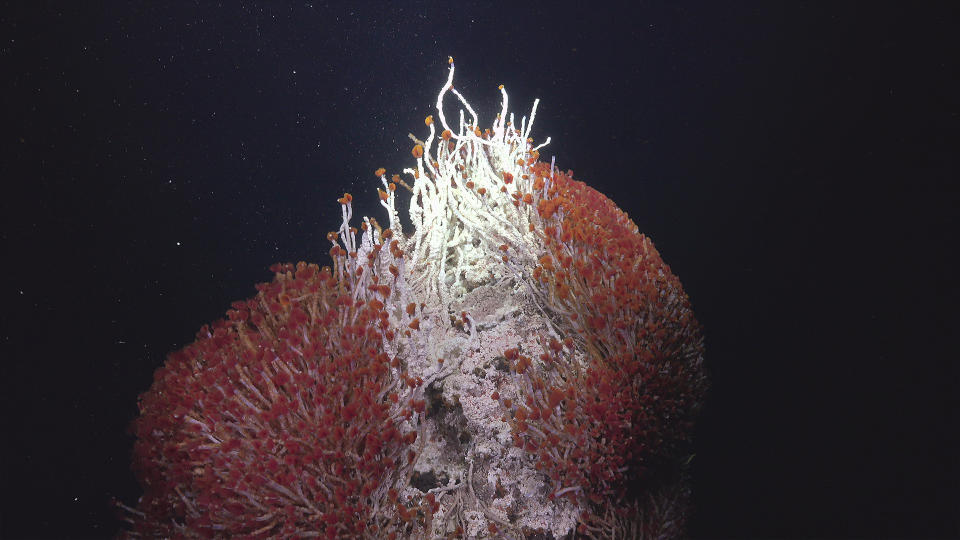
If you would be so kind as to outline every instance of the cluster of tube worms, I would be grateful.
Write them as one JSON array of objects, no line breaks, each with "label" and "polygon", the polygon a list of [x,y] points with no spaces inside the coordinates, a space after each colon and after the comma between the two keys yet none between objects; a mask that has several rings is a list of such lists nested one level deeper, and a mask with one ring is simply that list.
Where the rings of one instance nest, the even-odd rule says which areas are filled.
[{"label": "cluster of tube worms", "polygon": [[[137,508],[129,508],[132,536],[393,538],[434,536],[433,517],[442,510],[433,491],[414,498],[402,496],[424,443],[425,388],[457,369],[437,359],[432,377],[410,369],[433,350],[419,335],[422,325],[469,324],[472,338],[478,331],[467,313],[453,314],[450,302],[480,280],[515,283],[517,291],[540,309],[549,332],[532,352],[519,346],[503,351],[512,384],[492,393],[513,440],[550,486],[544,500],[574,505],[581,510],[577,534],[588,537],[676,535],[679,516],[664,514],[681,489],[664,490],[658,471],[680,471],[706,387],[701,332],[679,281],[635,224],[606,197],[540,159],[529,133],[535,112],[517,128],[506,117],[506,98],[492,129],[481,130],[470,106],[452,87],[453,65],[438,99],[439,135],[428,116],[429,138],[413,146],[412,187],[395,175],[389,182],[383,168],[375,172],[385,186],[377,194],[389,215],[389,229],[366,217],[358,230],[350,225],[352,195],[340,197],[344,224],[330,235],[332,268],[303,263],[274,265],[274,280],[259,286],[255,298],[234,304],[225,319],[200,330],[195,342],[169,357],[140,401],[140,416],[135,422],[134,469],[145,490]],[[454,132],[443,117],[442,100],[446,92],[454,92],[473,117]],[[410,213],[415,229],[404,235],[394,207],[398,185],[414,192]],[[489,522],[490,537],[511,536],[510,524]],[[463,538],[465,528],[456,525],[444,535]]]},{"label": "cluster of tube worms", "polygon": [[389,357],[383,346],[392,327],[384,309],[391,287],[375,284],[363,295],[354,295],[356,279],[336,279],[329,269],[301,263],[274,265],[275,280],[258,286],[259,293],[247,302],[235,302],[226,319],[200,331],[195,342],[175,354],[156,372],[153,387],[140,398],[140,416],[135,422],[134,466],[145,492],[134,514],[134,532],[148,536],[288,536],[311,531],[331,538],[363,535],[371,529],[389,534],[389,520],[378,518],[378,507],[395,479],[409,470],[416,455],[417,432],[402,425],[423,412],[424,401],[415,397],[422,382],[405,374],[398,359]]},{"label": "cluster of tube worms", "polygon": [[[649,240],[613,202],[585,184],[572,179],[572,173],[552,172],[547,164],[539,163],[532,168],[534,190],[531,196],[541,219],[544,250],[531,274],[536,294],[554,322],[558,335],[543,338],[542,354],[532,359],[514,347],[505,351],[521,392],[512,398],[491,395],[503,404],[516,446],[524,448],[553,483],[550,498],[563,497],[587,507],[602,507],[610,500],[622,499],[629,489],[642,484],[651,469],[670,468],[687,456],[693,425],[706,391],[701,332],[682,287]],[[589,524],[593,514],[588,511],[583,524]],[[544,177],[549,177],[549,189],[545,188]]]}]

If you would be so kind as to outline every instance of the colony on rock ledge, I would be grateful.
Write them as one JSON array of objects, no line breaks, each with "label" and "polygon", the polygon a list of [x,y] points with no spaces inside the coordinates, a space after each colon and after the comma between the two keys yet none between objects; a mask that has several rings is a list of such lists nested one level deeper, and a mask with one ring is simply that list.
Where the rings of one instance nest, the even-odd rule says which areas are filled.
[{"label": "colony on rock ledge", "polygon": [[[681,536],[689,493],[685,479],[692,427],[706,390],[701,333],[682,287],[646,236],[606,197],[539,158],[530,133],[537,109],[516,124],[502,86],[503,107],[490,128],[482,129],[472,106],[453,88],[453,61],[437,102],[437,120],[427,117],[428,136],[413,147],[416,166],[390,178],[378,169],[389,228],[366,216],[357,228],[352,227],[352,196],[343,194],[341,230],[330,234],[332,266],[277,264],[273,281],[259,285],[256,297],[233,305],[226,318],[200,330],[195,342],[170,356],[140,400],[140,416],[135,422],[134,467],[145,493],[135,508],[128,508],[131,536],[393,538],[656,538]],[[404,232],[396,208],[396,189],[410,189],[412,231]],[[456,130],[447,122],[442,103],[452,93],[462,107]]]}]

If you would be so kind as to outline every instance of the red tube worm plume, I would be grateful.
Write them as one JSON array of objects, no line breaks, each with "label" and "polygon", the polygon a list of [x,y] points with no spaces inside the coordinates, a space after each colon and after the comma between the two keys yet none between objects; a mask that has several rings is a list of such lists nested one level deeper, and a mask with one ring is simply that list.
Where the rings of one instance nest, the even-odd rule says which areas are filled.
[{"label": "red tube worm plume", "polygon": [[[536,197],[544,254],[532,273],[541,301],[560,322],[558,330],[567,336],[564,344],[555,338],[546,339],[539,369],[528,369],[531,361],[521,356],[512,364],[527,406],[517,403],[512,422],[515,443],[534,455],[538,468],[550,477],[554,496],[592,504],[598,514],[582,521],[588,531],[592,520],[608,513],[598,502],[620,499],[631,488],[650,484],[655,475],[675,467],[685,457],[693,423],[706,390],[701,332],[680,283],[660,257],[652,243],[618,207],[599,192],[539,162],[531,170],[539,186],[550,185],[543,197]],[[582,362],[573,356],[575,346],[586,352]],[[517,358],[516,350],[507,350],[504,356]]]},{"label": "red tube worm plume", "polygon": [[274,265],[275,280],[258,286],[259,294],[247,301],[234,303],[227,318],[201,330],[196,341],[170,357],[155,375],[153,386],[139,398],[140,417],[134,422],[134,470],[146,491],[133,515],[133,534],[151,537],[292,537],[304,533],[346,539],[389,529],[390,523],[373,513],[399,469],[406,466],[408,447],[417,432],[401,433],[401,416],[411,414],[396,393],[404,393],[384,348],[383,302],[354,295],[356,279],[333,277],[329,269],[300,263]]}]

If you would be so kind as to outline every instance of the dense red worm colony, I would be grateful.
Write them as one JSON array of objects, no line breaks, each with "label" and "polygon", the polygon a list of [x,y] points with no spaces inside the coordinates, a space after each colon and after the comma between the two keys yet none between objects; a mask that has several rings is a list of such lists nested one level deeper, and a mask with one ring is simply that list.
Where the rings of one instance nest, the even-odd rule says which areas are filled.
[{"label": "dense red worm colony", "polygon": [[[566,344],[550,337],[539,369],[530,370],[532,360],[512,348],[504,352],[522,383],[524,402],[513,404],[511,423],[516,444],[537,457],[537,466],[551,477],[555,495],[576,499],[585,495],[595,505],[611,496],[618,497],[643,478],[649,467],[681,458],[707,385],[702,367],[703,346],[699,327],[680,284],[649,240],[611,200],[568,174],[555,173],[536,208],[543,221],[544,254],[533,272],[549,307],[567,337]],[[536,185],[544,186],[543,178],[551,177],[550,166],[540,162],[532,167]],[[576,343],[587,352],[582,360],[571,355]]]},{"label": "dense red worm colony", "polygon": [[314,532],[330,537],[360,536],[371,523],[372,507],[386,489],[385,483],[407,459],[406,451],[417,432],[401,432],[399,419],[412,413],[397,396],[404,393],[390,374],[391,359],[383,350],[382,301],[355,302],[350,291],[326,270],[302,263],[294,265],[274,265],[275,280],[258,286],[259,294],[249,301],[235,303],[227,319],[201,330],[194,343],[174,354],[156,374],[152,388],[140,398],[141,416],[135,421],[134,465],[146,492],[138,507],[135,532],[148,536],[285,536]]}]

